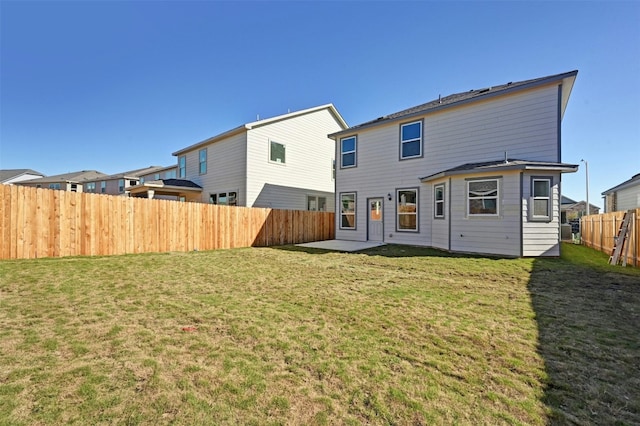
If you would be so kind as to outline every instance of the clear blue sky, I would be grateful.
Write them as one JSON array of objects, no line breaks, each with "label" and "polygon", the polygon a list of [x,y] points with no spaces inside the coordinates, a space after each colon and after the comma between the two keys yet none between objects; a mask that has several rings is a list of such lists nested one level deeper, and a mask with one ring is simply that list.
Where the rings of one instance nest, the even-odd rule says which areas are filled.
[{"label": "clear blue sky", "polygon": [[[448,94],[579,69],[578,77],[563,121],[563,161],[578,164],[583,157],[589,162],[590,202],[602,206],[601,192],[640,173],[640,2],[343,2],[89,1],[0,1],[1,84],[0,169],[31,168],[49,175],[85,169],[114,173],[147,166],[175,164],[172,152],[246,122],[331,102],[351,126]],[[578,173],[563,176],[563,194],[578,200],[585,199],[585,172],[583,166]]]}]

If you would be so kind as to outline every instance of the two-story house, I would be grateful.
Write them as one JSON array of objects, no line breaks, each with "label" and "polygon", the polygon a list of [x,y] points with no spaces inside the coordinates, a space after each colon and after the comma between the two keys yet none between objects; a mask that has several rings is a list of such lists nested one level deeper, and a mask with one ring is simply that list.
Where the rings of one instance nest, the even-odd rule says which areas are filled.
[{"label": "two-story house", "polygon": [[376,241],[436,247],[450,251],[515,256],[558,256],[560,251],[560,186],[562,173],[577,171],[578,165],[561,163],[561,123],[577,73],[571,72],[459,93],[437,99],[330,135],[336,142],[336,238],[341,240]]},{"label": "two-story house", "polygon": [[18,182],[23,181],[41,178],[45,177],[45,175],[39,172],[29,169],[5,169],[0,171],[0,184],[13,184]]},{"label": "two-story house", "polygon": [[140,195],[144,191],[165,196],[173,194],[187,201],[195,201],[212,204],[299,210],[334,211],[334,184],[335,142],[326,135],[348,128],[346,124],[332,103],[245,124],[174,152],[177,159],[177,178],[147,181],[131,192]]}]

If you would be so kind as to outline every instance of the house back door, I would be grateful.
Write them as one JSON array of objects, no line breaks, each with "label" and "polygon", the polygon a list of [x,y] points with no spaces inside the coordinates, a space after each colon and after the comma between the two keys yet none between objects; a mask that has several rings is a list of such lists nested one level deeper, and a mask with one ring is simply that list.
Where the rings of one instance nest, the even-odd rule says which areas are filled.
[{"label": "house back door", "polygon": [[383,198],[374,198],[368,200],[368,241],[383,241]]}]

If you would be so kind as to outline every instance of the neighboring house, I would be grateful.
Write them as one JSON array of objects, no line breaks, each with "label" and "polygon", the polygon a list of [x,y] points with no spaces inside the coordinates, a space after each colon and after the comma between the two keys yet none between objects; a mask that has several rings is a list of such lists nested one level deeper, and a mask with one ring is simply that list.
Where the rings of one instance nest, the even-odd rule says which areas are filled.
[{"label": "neighboring house", "polygon": [[607,190],[602,193],[605,199],[605,212],[623,211],[633,209],[640,208],[640,172],[628,180],[614,187]]},{"label": "neighboring house", "polygon": [[[575,220],[587,214],[586,209],[586,201],[576,201],[562,195],[561,210],[561,222],[564,223]],[[600,207],[590,204],[589,205],[589,214],[599,214]]]},{"label": "neighboring house", "polygon": [[143,195],[145,191],[153,191],[153,195],[177,195],[189,201],[228,205],[299,210],[322,210],[333,211],[334,201],[334,173],[335,143],[326,135],[348,127],[332,103],[246,124],[172,153],[177,157],[177,178],[152,182],[147,181],[131,193]]},{"label": "neighboring house", "polygon": [[436,247],[450,251],[511,256],[558,256],[560,252],[560,186],[562,173],[577,171],[578,165],[561,163],[561,122],[577,73],[572,72],[454,94],[332,134],[337,143],[336,200],[336,239],[386,242]]},{"label": "neighboring house", "polygon": [[150,166],[145,168],[137,169],[121,173],[101,176],[94,179],[87,179],[84,183],[84,192],[117,195],[128,195],[130,188],[139,184],[141,177],[158,171],[164,169],[162,166]]},{"label": "neighboring house", "polygon": [[103,178],[107,176],[106,174],[93,170],[88,171],[84,170],[51,176],[16,182],[16,184],[21,185],[34,187],[69,191],[74,192],[83,192],[83,186],[85,182]]},{"label": "neighboring house", "polygon": [[0,170],[0,184],[11,184],[22,181],[35,179],[44,177],[45,175],[39,172],[29,169],[7,169],[3,170]]},{"label": "neighboring house", "polygon": [[[202,187],[196,187],[185,181],[182,186],[176,179],[177,175],[177,165],[174,165],[163,167],[152,172],[140,176],[139,186],[129,192],[131,196],[173,200],[181,200],[192,199],[191,194],[199,195]],[[166,187],[171,187],[167,194]]]}]

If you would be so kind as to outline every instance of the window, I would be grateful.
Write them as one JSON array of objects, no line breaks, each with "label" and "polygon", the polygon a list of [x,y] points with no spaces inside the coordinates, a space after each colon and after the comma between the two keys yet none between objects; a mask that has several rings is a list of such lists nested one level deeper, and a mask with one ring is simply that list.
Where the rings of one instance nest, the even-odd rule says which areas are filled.
[{"label": "window", "polygon": [[176,170],[172,170],[165,172],[165,179],[175,179],[176,177]]},{"label": "window", "polygon": [[70,191],[73,192],[77,192],[78,187],[77,184],[71,184],[71,186]]},{"label": "window", "polygon": [[417,231],[418,204],[417,189],[401,189],[396,191],[397,207],[397,231]]},{"label": "window", "polygon": [[145,181],[145,177],[141,177],[140,180],[140,184],[143,185]]},{"label": "window", "polygon": [[186,158],[185,156],[181,156],[178,160],[179,177],[181,178],[185,178],[186,176]]},{"label": "window", "polygon": [[85,191],[89,193],[93,193],[95,192],[96,184],[95,182],[90,182],[86,184],[86,186]]},{"label": "window", "polygon": [[530,206],[531,212],[531,218],[535,220],[551,220],[551,178],[532,178],[532,206]]},{"label": "window", "polygon": [[119,179],[118,182],[118,189],[119,193],[123,193],[125,189],[125,183],[124,179]]},{"label": "window", "polygon": [[49,185],[49,189],[61,190],[61,184],[59,183],[50,183]]},{"label": "window", "polygon": [[326,197],[312,196],[307,196],[307,209],[310,211],[326,211]]},{"label": "window", "polygon": [[400,156],[401,159],[405,159],[417,157],[422,157],[422,121],[418,121],[401,125]]},{"label": "window", "polygon": [[468,186],[468,215],[492,215],[498,215],[498,179],[491,179],[489,180],[475,180],[467,182]]},{"label": "window", "polygon": [[207,149],[205,148],[206,149],[201,149],[199,152],[199,174],[206,174],[207,172]]},{"label": "window", "polygon": [[106,181],[101,181],[101,193],[106,193]]},{"label": "window", "polygon": [[130,180],[129,183],[130,186],[134,186],[137,185],[137,181],[135,180]]},{"label": "window", "polygon": [[335,180],[336,170],[336,162],[334,158],[332,161],[332,180]]},{"label": "window", "polygon": [[342,193],[340,197],[340,202],[341,206],[340,210],[340,229],[356,229],[356,224],[355,220],[356,216],[356,193]]},{"label": "window", "polygon": [[271,141],[270,144],[270,162],[280,163],[285,164],[285,145],[281,144],[277,142]]},{"label": "window", "polygon": [[212,204],[220,205],[237,206],[237,192],[232,191],[230,192],[214,193],[210,194],[210,198],[209,202]]},{"label": "window", "polygon": [[445,216],[444,208],[445,208],[445,184],[441,184],[434,186],[434,218],[444,218]]},{"label": "window", "polygon": [[341,153],[341,168],[356,167],[356,158],[357,140],[356,136],[352,136],[347,138],[341,139],[340,147]]},{"label": "window", "polygon": [[159,180],[160,178],[160,173],[155,173],[154,176],[154,180]]}]

